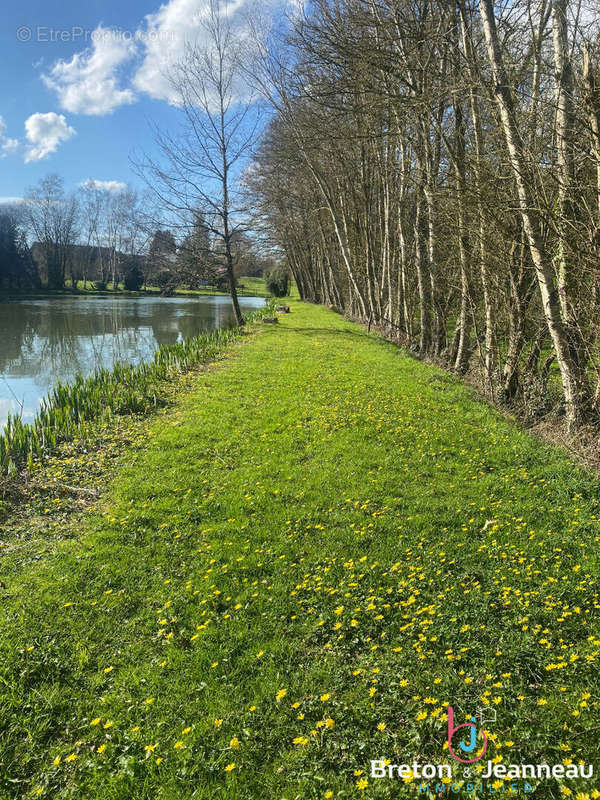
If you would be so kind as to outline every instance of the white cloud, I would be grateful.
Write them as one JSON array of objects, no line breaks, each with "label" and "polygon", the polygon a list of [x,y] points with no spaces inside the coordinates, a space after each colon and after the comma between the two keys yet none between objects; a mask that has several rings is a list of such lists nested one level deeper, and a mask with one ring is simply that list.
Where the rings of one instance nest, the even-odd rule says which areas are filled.
[{"label": "white cloud", "polygon": [[123,191],[127,188],[127,184],[121,181],[109,180],[108,181],[92,179],[88,179],[80,184],[80,186],[88,188],[94,188],[111,192],[119,192]]},{"label": "white cloud", "polygon": [[121,105],[134,102],[135,98],[133,91],[128,88],[119,88],[118,74],[121,67],[135,55],[136,46],[134,41],[122,33],[99,25],[92,33],[92,47],[74,55],[70,61],[59,60],[53,66],[48,74],[42,76],[47,86],[56,91],[62,108],[70,112],[91,115],[103,115],[111,113]]},{"label": "white cloud", "polygon": [[0,159],[11,153],[13,153],[19,148],[19,141],[16,139],[10,138],[5,135],[6,130],[6,126],[2,117],[0,115]]},{"label": "white cloud", "polygon": [[38,161],[55,152],[61,142],[70,139],[76,132],[73,128],[68,125],[64,116],[52,112],[47,113],[35,113],[28,118],[25,123],[26,138],[30,146],[25,155],[25,162]]},{"label": "white cloud", "polygon": [[[66,111],[90,115],[107,115],[122,105],[134,103],[138,99],[135,91],[176,105],[178,98],[168,77],[173,67],[183,59],[188,43],[209,46],[205,27],[210,11],[210,0],[167,0],[157,11],[146,16],[135,33],[114,30],[100,25],[91,33],[92,45],[67,61],[58,59],[42,78],[46,85],[57,93],[61,107]],[[222,12],[226,14],[238,39],[247,45],[253,40],[247,16],[258,12],[272,18],[284,12],[298,13],[306,0],[230,0],[222,3]],[[248,87],[235,86],[235,94],[241,97],[247,95]]]},{"label": "white cloud", "polygon": [[24,202],[24,198],[20,197],[0,196],[0,206],[5,205],[17,205]]},{"label": "white cloud", "polygon": [[[136,88],[154,98],[166,100],[174,105],[179,99],[169,80],[169,71],[182,59],[188,43],[201,45],[206,36],[204,25],[209,15],[209,0],[171,0],[159,8],[157,12],[146,16],[143,25],[137,33],[138,40],[143,43],[145,50],[144,59],[135,76],[133,82]],[[234,23],[242,24],[242,11],[250,5],[249,0],[231,0],[226,7],[229,19]]]}]

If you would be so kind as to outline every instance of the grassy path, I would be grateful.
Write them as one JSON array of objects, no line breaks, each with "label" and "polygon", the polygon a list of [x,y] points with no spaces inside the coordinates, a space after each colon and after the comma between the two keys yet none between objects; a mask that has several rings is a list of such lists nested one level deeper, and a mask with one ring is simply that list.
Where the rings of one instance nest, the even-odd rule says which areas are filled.
[{"label": "grassy path", "polygon": [[[278,326],[268,326],[211,371],[193,378],[193,387],[167,416],[149,426],[147,446],[137,449],[108,492],[105,508],[23,563],[5,558],[0,637],[0,799],[38,797],[74,800],[332,798],[415,796],[402,781],[369,778],[369,759],[386,758],[395,763],[447,763],[445,712],[450,703],[460,717],[486,706],[497,710],[497,722],[489,725],[489,757],[504,763],[591,761],[598,757],[599,517],[597,485],[558,453],[523,434],[447,375],[411,359],[331,312],[297,303]],[[529,797],[598,796],[593,780],[547,781]],[[453,796],[484,797],[463,788]]]}]

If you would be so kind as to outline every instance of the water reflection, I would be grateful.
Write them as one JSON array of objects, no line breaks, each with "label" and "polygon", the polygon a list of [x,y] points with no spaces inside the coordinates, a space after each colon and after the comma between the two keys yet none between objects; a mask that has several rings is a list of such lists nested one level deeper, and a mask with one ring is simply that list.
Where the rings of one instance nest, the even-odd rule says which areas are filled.
[{"label": "water reflection", "polygon": [[[5,423],[9,412],[20,413],[26,422],[32,419],[43,397],[57,380],[70,381],[76,373],[88,374],[100,367],[109,367],[117,361],[136,363],[150,359],[157,346],[184,340],[201,332],[230,324],[233,320],[230,301],[225,297],[171,298],[114,298],[97,297],[32,297],[0,301],[0,426]],[[262,298],[240,298],[241,309],[249,311],[265,304]]]}]

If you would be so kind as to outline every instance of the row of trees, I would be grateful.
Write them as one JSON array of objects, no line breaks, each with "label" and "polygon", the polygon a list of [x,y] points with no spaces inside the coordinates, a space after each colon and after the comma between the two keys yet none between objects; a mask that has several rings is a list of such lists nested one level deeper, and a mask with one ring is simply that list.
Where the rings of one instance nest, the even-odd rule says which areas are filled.
[{"label": "row of trees", "polygon": [[[152,197],[139,194],[128,187],[115,191],[92,181],[87,182],[76,193],[66,194],[61,177],[49,174],[29,191],[23,203],[0,210],[0,289],[64,288],[69,282],[74,286],[91,282],[98,288],[117,287],[121,281],[127,289],[138,289],[145,285],[157,285],[167,293],[179,285],[195,288],[202,284],[218,285],[226,273],[221,241],[213,235],[201,212],[196,212],[189,225],[178,230],[180,242],[168,228],[156,227],[160,214],[151,204]],[[264,268],[264,261],[255,253],[250,239],[240,231],[234,231],[230,243],[234,276]]]},{"label": "row of trees", "polygon": [[600,302],[600,80],[598,76],[598,19],[581,4],[562,0],[516,0],[499,6],[490,0],[314,0],[281,49],[265,47],[260,82],[276,111],[260,148],[251,181],[263,223],[284,251],[302,297],[339,308],[355,317],[382,325],[423,356],[442,360],[460,372],[477,369],[486,392],[510,403],[535,397],[538,410],[549,407],[554,372],[569,426],[573,429],[597,410],[600,397],[599,336]]},{"label": "row of trees", "polygon": [[18,247],[3,248],[0,252],[0,288],[15,289],[44,287],[61,290],[69,280],[74,285],[79,281],[86,283],[93,278],[99,286],[106,286],[111,279],[114,285],[121,279],[147,248],[148,236],[139,196],[127,187],[119,191],[112,191],[93,181],[88,181],[76,192],[66,194],[62,177],[51,173],[29,190],[23,202],[0,209],[0,228],[10,232]]}]

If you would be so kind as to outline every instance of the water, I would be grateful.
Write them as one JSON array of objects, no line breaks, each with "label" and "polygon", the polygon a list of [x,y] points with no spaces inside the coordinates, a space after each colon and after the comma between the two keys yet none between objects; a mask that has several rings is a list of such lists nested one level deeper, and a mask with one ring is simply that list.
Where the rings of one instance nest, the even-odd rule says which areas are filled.
[{"label": "water", "polygon": [[[171,344],[199,333],[228,325],[234,320],[229,297],[160,298],[156,297],[122,298],[105,296],[39,297],[0,300],[0,428],[5,424],[9,412],[19,414],[26,423],[32,420],[43,398],[57,380],[70,381],[78,372],[86,375],[101,367],[110,367],[117,361],[133,363],[149,360],[159,345]],[[241,309],[248,312],[264,305],[264,298],[240,298]]]}]

